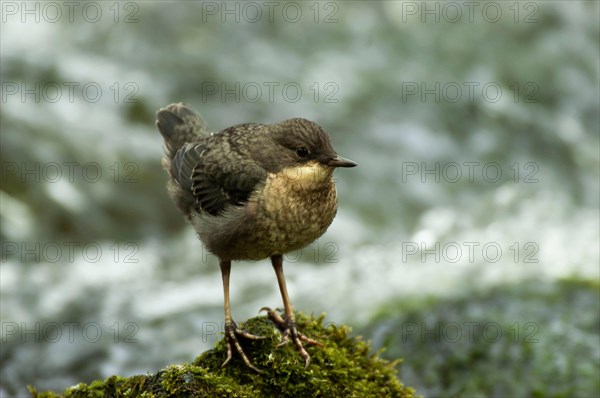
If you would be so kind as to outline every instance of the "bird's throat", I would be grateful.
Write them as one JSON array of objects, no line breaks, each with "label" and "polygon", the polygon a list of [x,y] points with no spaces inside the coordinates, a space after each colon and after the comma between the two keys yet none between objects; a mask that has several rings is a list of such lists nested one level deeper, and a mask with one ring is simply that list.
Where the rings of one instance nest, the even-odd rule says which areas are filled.
[{"label": "bird's throat", "polygon": [[311,190],[318,189],[329,184],[333,173],[333,168],[327,166],[317,162],[309,162],[299,166],[290,167],[282,170],[279,178],[285,181],[284,183],[294,190]]}]

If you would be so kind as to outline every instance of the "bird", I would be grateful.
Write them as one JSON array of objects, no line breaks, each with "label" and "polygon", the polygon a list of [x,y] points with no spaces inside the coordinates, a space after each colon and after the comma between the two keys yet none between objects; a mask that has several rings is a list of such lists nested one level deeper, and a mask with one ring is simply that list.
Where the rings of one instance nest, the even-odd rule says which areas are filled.
[{"label": "bird", "polygon": [[248,367],[262,374],[243,351],[239,338],[258,340],[265,337],[251,334],[239,328],[232,318],[229,291],[231,262],[238,260],[260,260],[269,258],[274,269],[283,303],[283,318],[277,311],[267,307],[262,308],[281,333],[281,345],[292,341],[308,368],[311,359],[303,344],[322,346],[320,342],[307,337],[298,330],[283,271],[283,255],[311,244],[327,230],[337,213],[337,197],[333,174],[337,167],[349,168],[358,165],[353,161],[339,156],[333,148],[328,135],[323,128],[316,123],[303,118],[294,118],[271,124],[248,123],[235,125],[215,133],[209,132],[204,119],[185,103],[174,103],[156,111],[156,125],[165,142],[162,165],[169,175],[167,189],[172,200],[194,228],[208,251],[218,257],[223,285],[225,318],[224,335],[227,346],[227,357],[221,366],[226,366],[232,360],[234,349]]}]

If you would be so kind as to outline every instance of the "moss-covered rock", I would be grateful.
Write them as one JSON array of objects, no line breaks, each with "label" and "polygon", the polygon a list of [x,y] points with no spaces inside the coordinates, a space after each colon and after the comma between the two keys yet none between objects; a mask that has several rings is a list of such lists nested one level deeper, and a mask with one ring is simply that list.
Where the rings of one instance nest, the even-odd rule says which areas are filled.
[{"label": "moss-covered rock", "polygon": [[393,363],[382,359],[370,352],[370,345],[359,337],[351,338],[349,327],[323,323],[323,317],[316,318],[297,314],[298,324],[303,333],[323,343],[324,347],[306,347],[312,359],[310,366],[305,369],[303,360],[291,344],[275,348],[281,337],[267,317],[255,317],[240,325],[248,332],[269,337],[262,341],[240,341],[246,353],[263,373],[259,374],[246,367],[237,355],[225,368],[220,367],[226,357],[227,348],[223,339],[215,348],[201,355],[191,364],[172,365],[152,375],[140,375],[127,378],[113,376],[103,381],[96,381],[88,385],[80,384],[67,389],[63,395],[50,392],[38,392],[30,386],[33,398],[45,398],[66,397],[72,398],[119,397],[307,397],[396,397],[409,398],[414,397],[413,389],[404,387],[397,378]]}]

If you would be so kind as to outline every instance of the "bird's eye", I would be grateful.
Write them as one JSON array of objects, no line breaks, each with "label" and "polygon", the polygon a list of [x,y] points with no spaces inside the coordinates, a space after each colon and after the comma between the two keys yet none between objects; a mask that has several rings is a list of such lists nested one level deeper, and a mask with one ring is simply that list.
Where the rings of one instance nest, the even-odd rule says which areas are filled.
[{"label": "bird's eye", "polygon": [[296,151],[297,156],[301,158],[305,158],[308,157],[309,153],[309,151],[307,148],[303,147],[298,147]]}]

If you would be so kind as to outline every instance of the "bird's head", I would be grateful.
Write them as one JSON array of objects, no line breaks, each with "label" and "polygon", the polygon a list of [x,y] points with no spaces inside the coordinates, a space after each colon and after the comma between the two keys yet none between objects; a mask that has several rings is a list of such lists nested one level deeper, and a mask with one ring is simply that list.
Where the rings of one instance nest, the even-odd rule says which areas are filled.
[{"label": "bird's head", "polygon": [[301,118],[294,118],[268,126],[269,144],[269,150],[263,149],[262,153],[268,157],[261,159],[268,164],[267,169],[272,172],[284,172],[292,179],[322,181],[330,178],[335,168],[340,167],[355,167],[356,163],[337,154],[331,145],[328,134],[317,123]]}]

